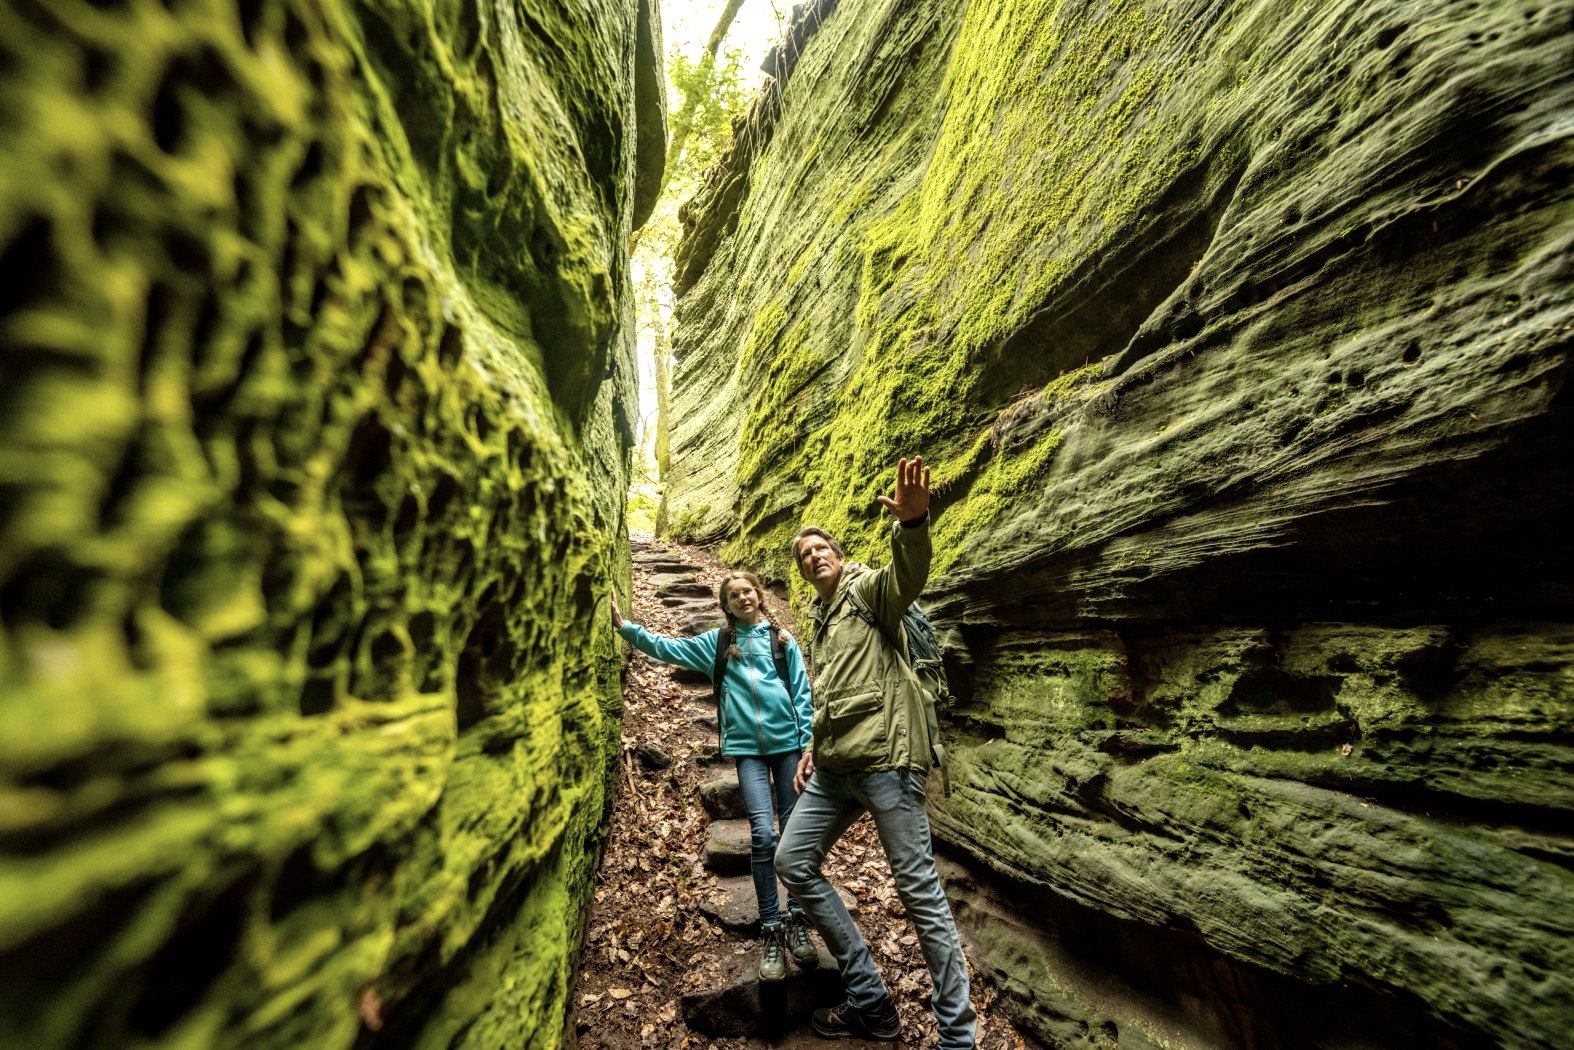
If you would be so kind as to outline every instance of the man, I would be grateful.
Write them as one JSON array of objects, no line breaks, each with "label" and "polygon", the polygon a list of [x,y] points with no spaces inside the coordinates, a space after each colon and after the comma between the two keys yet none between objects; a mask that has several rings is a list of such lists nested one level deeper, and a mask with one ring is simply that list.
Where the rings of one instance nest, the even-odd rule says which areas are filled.
[{"label": "man", "polygon": [[899,893],[916,930],[931,977],[941,1050],[962,1050],[974,1046],[976,1014],[970,1001],[969,980],[952,913],[936,872],[925,806],[925,784],[932,762],[925,694],[904,659],[860,613],[849,593],[854,589],[889,637],[903,642],[902,617],[926,584],[931,557],[928,521],[930,470],[916,457],[899,461],[894,496],[879,499],[893,515],[891,564],[876,570],[844,561],[838,544],[823,530],[807,526],[795,537],[791,551],[801,573],[814,589],[810,645],[815,671],[813,741],[799,764],[795,784],[801,795],[776,851],[776,870],[783,883],[801,903],[837,961],[849,996],[841,1006],[813,1014],[813,1027],[820,1037],[894,1039],[900,1034],[900,1020],[863,939],[841,900],[821,873],[822,862],[836,841],[865,810],[873,817]]}]

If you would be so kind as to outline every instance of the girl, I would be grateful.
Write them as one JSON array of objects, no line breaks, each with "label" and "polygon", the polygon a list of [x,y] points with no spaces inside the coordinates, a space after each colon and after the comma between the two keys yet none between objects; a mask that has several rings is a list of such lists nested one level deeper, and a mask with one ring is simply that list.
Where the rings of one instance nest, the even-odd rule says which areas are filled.
[{"label": "girl", "polygon": [[652,658],[701,671],[714,679],[719,647],[726,646],[725,668],[717,692],[722,755],[733,758],[751,826],[751,866],[765,941],[760,968],[760,981],[773,981],[785,978],[787,952],[801,966],[815,966],[818,958],[804,913],[797,901],[789,898],[787,921],[782,920],[774,863],[778,826],[773,820],[772,781],[780,827],[784,827],[797,799],[792,777],[811,736],[812,698],[799,645],[764,618],[762,583],[753,573],[732,570],[721,581],[718,598],[728,625],[691,638],[666,638],[622,619],[614,594],[611,604],[612,620],[621,637]]}]

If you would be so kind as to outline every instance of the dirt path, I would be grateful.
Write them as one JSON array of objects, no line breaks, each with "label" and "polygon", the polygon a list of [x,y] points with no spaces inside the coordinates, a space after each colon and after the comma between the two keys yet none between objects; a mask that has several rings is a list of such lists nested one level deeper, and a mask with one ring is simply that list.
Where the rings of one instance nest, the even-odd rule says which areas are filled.
[{"label": "dirt path", "polygon": [[[710,1037],[686,1025],[681,997],[724,986],[743,965],[758,961],[759,940],[727,929],[714,915],[725,905],[722,884],[705,864],[709,817],[701,804],[700,785],[733,774],[732,762],[719,758],[709,684],[682,684],[669,667],[635,652],[626,673],[622,756],[608,844],[599,870],[580,976],[572,997],[575,1030],[582,1050],[695,1047],[704,1050],[752,1050],[773,1045],[760,1038]],[[844,895],[857,898],[855,914],[904,1022],[899,1046],[935,1046],[935,1023],[926,1005],[931,984],[870,820],[856,823],[826,861],[825,872]],[[679,634],[693,610],[668,610],[657,596],[651,574],[636,561],[631,617],[662,634]],[[653,542],[636,534],[636,550],[665,553],[694,567],[694,576],[710,588],[709,610],[718,624],[722,618],[713,596],[724,567],[702,549]],[[993,991],[974,982],[974,1000],[980,1015],[980,1046],[988,1050],[1021,1050],[1025,1042],[1004,1018],[993,1011]],[[772,621],[792,628],[794,621],[782,595],[766,596]],[[783,1040],[796,1046],[832,1046],[801,1030]]]}]

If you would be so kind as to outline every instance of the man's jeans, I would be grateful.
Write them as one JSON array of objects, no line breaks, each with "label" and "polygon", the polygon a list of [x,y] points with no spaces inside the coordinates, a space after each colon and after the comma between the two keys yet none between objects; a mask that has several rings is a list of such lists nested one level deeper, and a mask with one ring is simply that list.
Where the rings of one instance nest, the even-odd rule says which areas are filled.
[{"label": "man's jeans", "polygon": [[[777,843],[776,822],[773,818],[772,778],[775,782],[775,799],[781,827],[785,828],[798,797],[793,788],[793,780],[801,752],[794,751],[765,757],[737,756],[735,761],[740,789],[748,813],[751,829],[751,870],[756,892],[762,926],[781,922],[780,906],[774,860]],[[790,901],[790,911],[800,915],[803,911],[796,901]]]},{"label": "man's jeans", "polygon": [[785,887],[800,901],[838,963],[852,1005],[867,1010],[889,996],[866,944],[838,895],[821,873],[821,865],[832,846],[866,809],[872,815],[892,871],[896,887],[916,930],[933,984],[932,1004],[938,1023],[941,1050],[959,1050],[974,1047],[976,1014],[970,1000],[969,980],[951,910],[935,868],[925,805],[924,774],[911,770],[839,774],[816,769],[799,801],[776,852],[776,868]]}]

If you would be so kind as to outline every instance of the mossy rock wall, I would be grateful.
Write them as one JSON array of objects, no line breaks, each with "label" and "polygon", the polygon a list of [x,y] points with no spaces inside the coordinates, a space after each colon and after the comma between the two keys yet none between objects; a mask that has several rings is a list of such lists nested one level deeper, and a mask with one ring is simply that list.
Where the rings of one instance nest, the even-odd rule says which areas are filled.
[{"label": "mossy rock wall", "polygon": [[660,31],[654,12],[633,0],[531,4],[454,0],[357,4],[308,0],[17,0],[0,6],[0,1018],[0,1047],[549,1047],[560,1043],[618,737],[618,660],[601,598],[629,570],[622,523],[634,387],[626,244],[661,179]]},{"label": "mossy rock wall", "polygon": [[1017,3],[841,0],[742,130],[739,147],[686,210],[665,526],[790,581],[786,542],[801,523],[828,525],[862,561],[886,560],[878,493],[900,455],[922,452],[936,470],[936,571],[925,600],[944,633],[960,705],[947,721],[955,794],[931,803],[967,938],[1028,1029],[1052,1047],[1568,1046],[1574,1027],[1574,575],[1565,523],[1573,489],[1569,376],[1574,232],[1574,4],[1075,0]]}]

